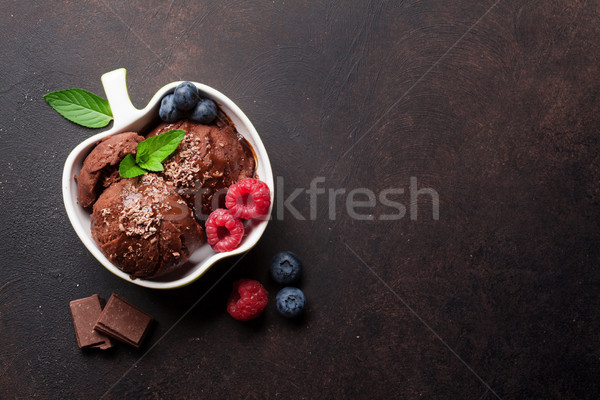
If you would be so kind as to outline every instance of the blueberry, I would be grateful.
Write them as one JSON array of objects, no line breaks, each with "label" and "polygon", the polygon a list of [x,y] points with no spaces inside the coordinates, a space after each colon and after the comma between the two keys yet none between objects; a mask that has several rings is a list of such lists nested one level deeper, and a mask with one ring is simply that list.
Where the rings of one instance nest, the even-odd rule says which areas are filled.
[{"label": "blueberry", "polygon": [[279,291],[276,297],[276,307],[279,313],[285,317],[292,318],[296,317],[302,314],[306,305],[306,299],[304,293],[300,289],[293,287],[286,287]]},{"label": "blueberry", "polygon": [[302,263],[298,257],[298,256],[291,252],[287,251],[278,253],[272,258],[270,266],[270,272],[273,279],[278,283],[286,285],[296,282],[300,276],[302,268]]},{"label": "blueberry", "polygon": [[174,102],[177,107],[178,108],[183,111],[186,111],[194,108],[200,99],[199,91],[195,85],[190,82],[183,82],[177,86],[174,92]]},{"label": "blueberry", "polygon": [[183,117],[183,112],[176,107],[173,100],[173,94],[168,94],[162,99],[161,104],[159,111],[159,115],[161,119],[165,122],[172,123],[176,122]]},{"label": "blueberry", "polygon": [[204,99],[199,101],[195,108],[192,109],[189,114],[189,118],[197,122],[204,124],[208,124],[214,120],[217,115],[217,107],[213,100],[208,99]]}]

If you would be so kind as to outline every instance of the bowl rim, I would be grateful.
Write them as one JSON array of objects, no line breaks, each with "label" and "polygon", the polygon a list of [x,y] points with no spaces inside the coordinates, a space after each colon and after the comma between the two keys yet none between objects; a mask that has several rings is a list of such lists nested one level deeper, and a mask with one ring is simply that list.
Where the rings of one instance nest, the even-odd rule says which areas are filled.
[{"label": "bowl rim", "polygon": [[78,217],[77,207],[81,208],[73,194],[74,177],[78,167],[77,160],[84,151],[104,138],[127,130],[127,128],[141,119],[148,116],[161,100],[163,96],[176,87],[181,81],[172,82],[159,89],[144,108],[140,110],[133,106],[128,95],[126,84],[126,71],[124,67],[107,73],[102,76],[102,81],[114,118],[113,125],[110,129],[96,134],[82,141],[71,151],[66,160],[63,168],[62,185],[63,202],[70,222],[81,241],[97,260],[108,270],[121,278],[139,286],[156,289],[174,289],[190,284],[202,276],[213,265],[220,260],[229,257],[242,254],[254,247],[262,236],[271,218],[274,200],[274,181],[270,162],[266,150],[258,133],[248,118],[238,106],[224,94],[213,88],[204,84],[192,81],[199,89],[227,110],[227,116],[237,118],[243,125],[243,130],[236,124],[239,134],[245,137],[250,136],[257,163],[262,165],[263,172],[259,178],[268,185],[271,192],[271,203],[268,213],[252,226],[252,241],[249,236],[245,236],[241,245],[233,251],[222,253],[214,253],[204,260],[196,264],[191,273],[172,281],[156,281],[136,278],[132,279],[108,260],[101,251]]}]

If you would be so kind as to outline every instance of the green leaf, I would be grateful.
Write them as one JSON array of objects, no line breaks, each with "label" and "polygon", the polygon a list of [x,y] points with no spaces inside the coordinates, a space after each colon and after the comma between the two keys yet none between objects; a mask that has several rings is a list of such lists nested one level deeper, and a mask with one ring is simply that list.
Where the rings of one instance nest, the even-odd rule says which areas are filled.
[{"label": "green leaf", "polygon": [[138,144],[135,158],[130,153],[122,160],[119,166],[119,172],[122,178],[130,178],[144,174],[148,171],[159,172],[165,170],[161,162],[174,152],[185,135],[185,131],[181,130],[171,130],[164,133],[147,139]]},{"label": "green leaf", "polygon": [[155,165],[158,163],[162,163],[169,155],[175,151],[185,134],[185,130],[175,129],[176,130],[171,130],[156,136],[151,137],[138,144],[136,155],[136,162],[141,166],[144,164]]},{"label": "green leaf", "polygon": [[126,178],[132,178],[141,175],[146,174],[144,173],[148,172],[138,166],[134,158],[131,154],[128,154],[121,162],[119,166],[119,173],[121,177]]},{"label": "green leaf", "polygon": [[151,159],[146,162],[138,164],[140,167],[150,171],[157,172],[163,171],[164,169],[163,164],[159,161],[156,159]]},{"label": "green leaf", "polygon": [[140,164],[145,163],[149,160],[148,145],[146,142],[149,139],[146,139],[138,144],[136,152],[136,158],[135,156],[136,163]]},{"label": "green leaf", "polygon": [[51,92],[43,96],[50,106],[65,118],[77,124],[90,128],[99,128],[107,126],[113,118],[111,110],[108,101],[86,90],[75,88]]}]

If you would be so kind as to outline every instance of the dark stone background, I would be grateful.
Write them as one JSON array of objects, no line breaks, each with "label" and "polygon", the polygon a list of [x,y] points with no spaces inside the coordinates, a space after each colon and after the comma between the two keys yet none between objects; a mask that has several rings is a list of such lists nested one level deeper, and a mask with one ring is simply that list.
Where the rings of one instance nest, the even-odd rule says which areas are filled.
[{"label": "dark stone background", "polygon": [[[446,398],[483,399],[600,398],[599,288],[600,198],[600,3],[581,0],[502,0],[488,12],[496,0],[350,1],[233,1],[2,2],[1,32],[0,105],[0,398],[295,398]],[[225,93],[245,111],[262,137],[277,176],[285,177],[285,195],[323,175],[326,188],[408,188],[411,175],[440,194],[440,220],[431,220],[431,199],[420,197],[418,220],[358,221],[347,216],[340,198],[336,220],[329,220],[325,197],[321,195],[317,220],[296,221],[286,210],[284,220],[273,220],[258,245],[219,281],[236,259],[220,263],[198,282],[179,290],[157,291],[137,287],[110,274],[83,247],[66,218],[60,191],[62,166],[71,148],[95,132],[69,123],[53,111],[42,98],[46,92],[78,86],[102,95],[101,74],[120,67],[127,68],[130,95],[135,105],[142,108],[162,85],[179,79],[201,81]],[[68,301],[96,293],[108,297],[114,291],[155,316],[158,323],[141,351],[122,345],[112,353],[88,352],[77,349]],[[302,286],[311,304],[303,321],[289,322],[278,315],[272,303],[278,287],[267,278],[268,259],[285,248],[300,254],[306,265]],[[224,310],[232,282],[244,276],[262,280],[271,294],[271,303],[259,321],[236,323]],[[309,197],[303,194],[293,204],[308,218]],[[216,283],[215,287],[176,325],[172,325]],[[391,210],[380,205],[372,211],[376,217]],[[399,199],[408,207],[407,194]]]}]

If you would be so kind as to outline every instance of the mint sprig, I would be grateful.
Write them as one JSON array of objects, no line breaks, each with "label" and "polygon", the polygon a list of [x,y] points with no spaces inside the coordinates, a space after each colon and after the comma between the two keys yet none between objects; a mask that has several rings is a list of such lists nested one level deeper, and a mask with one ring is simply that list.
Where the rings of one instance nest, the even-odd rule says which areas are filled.
[{"label": "mint sprig", "polygon": [[121,162],[119,166],[119,173],[122,178],[132,178],[141,175],[145,174],[147,171],[139,167],[136,163],[135,158],[131,154],[127,154],[125,158]]},{"label": "mint sprig", "polygon": [[108,101],[92,93],[82,89],[74,88],[47,93],[43,97],[52,108],[64,117],[70,121],[88,128],[99,128],[107,126],[113,118],[112,112]]},{"label": "mint sprig", "polygon": [[158,172],[164,169],[162,162],[175,151],[185,135],[185,130],[175,129],[147,139],[138,144],[135,158],[130,153],[122,160],[119,166],[119,173],[122,178],[130,178],[144,174],[149,171]]},{"label": "mint sprig", "polygon": [[163,171],[161,163],[175,150],[185,135],[185,131],[178,129],[174,129],[159,135],[149,138],[138,144],[136,155],[136,161],[140,167],[153,171],[159,170],[157,171]]}]

